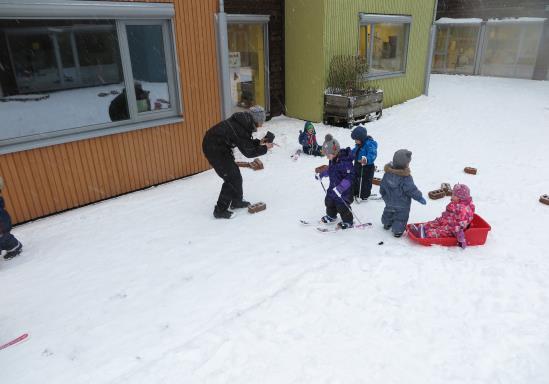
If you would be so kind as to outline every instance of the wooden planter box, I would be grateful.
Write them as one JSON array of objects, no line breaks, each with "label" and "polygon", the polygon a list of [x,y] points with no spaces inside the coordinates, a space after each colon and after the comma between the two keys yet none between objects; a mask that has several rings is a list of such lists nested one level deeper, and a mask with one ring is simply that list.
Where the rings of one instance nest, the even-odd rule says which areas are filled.
[{"label": "wooden planter box", "polygon": [[348,96],[333,94],[324,94],[324,112],[323,121],[325,124],[346,123],[349,128],[359,123],[367,122],[372,120],[381,118],[383,105],[383,90],[377,90],[376,92],[366,93],[362,95]]}]

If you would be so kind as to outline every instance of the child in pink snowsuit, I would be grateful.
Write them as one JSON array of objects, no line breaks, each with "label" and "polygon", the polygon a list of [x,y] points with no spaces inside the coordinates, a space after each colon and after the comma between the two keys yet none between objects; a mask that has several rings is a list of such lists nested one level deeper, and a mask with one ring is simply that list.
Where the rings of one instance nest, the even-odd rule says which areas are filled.
[{"label": "child in pink snowsuit", "polygon": [[463,248],[467,246],[464,231],[472,222],[475,211],[475,207],[472,201],[469,188],[463,184],[456,184],[453,189],[451,201],[446,207],[446,209],[441,216],[434,220],[426,223],[421,224],[417,230],[421,233],[421,237],[429,238],[456,237],[460,246]]}]

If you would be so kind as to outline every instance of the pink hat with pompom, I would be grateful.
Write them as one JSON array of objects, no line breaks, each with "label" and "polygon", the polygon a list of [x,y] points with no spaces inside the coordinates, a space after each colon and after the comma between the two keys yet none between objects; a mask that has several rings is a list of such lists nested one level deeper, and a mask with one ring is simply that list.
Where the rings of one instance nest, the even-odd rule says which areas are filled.
[{"label": "pink hat with pompom", "polygon": [[457,197],[461,200],[466,200],[470,198],[470,191],[469,187],[463,184],[456,184],[453,188],[453,196]]}]

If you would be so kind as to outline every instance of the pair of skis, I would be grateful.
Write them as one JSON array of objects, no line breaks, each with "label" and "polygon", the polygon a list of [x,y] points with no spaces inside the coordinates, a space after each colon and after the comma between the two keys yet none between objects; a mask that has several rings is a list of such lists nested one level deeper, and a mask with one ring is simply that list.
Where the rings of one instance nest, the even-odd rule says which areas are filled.
[{"label": "pair of skis", "polygon": [[[320,232],[325,233],[330,233],[344,230],[335,225],[335,223],[326,224],[321,221],[317,222],[303,219],[300,219],[300,223],[305,226],[316,226],[315,229]],[[372,226],[372,223],[363,223],[357,224],[352,227],[347,229],[364,229]]]}]

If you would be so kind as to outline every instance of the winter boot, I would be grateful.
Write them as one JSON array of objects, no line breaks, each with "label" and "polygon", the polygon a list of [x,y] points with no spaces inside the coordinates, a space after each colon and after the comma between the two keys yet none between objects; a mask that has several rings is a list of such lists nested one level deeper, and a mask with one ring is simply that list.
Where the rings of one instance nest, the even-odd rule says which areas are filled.
[{"label": "winter boot", "polygon": [[232,201],[230,207],[232,209],[246,208],[251,205],[250,202],[243,200],[239,201]]},{"label": "winter boot", "polygon": [[335,222],[337,218],[334,218],[328,215],[325,215],[319,220],[323,223],[328,224],[333,223]]},{"label": "winter boot", "polygon": [[383,226],[384,231],[385,230],[389,230],[391,228],[391,224],[387,224]]},{"label": "winter boot", "polygon": [[11,249],[6,251],[6,252],[4,255],[4,259],[7,260],[14,258],[16,256],[22,252],[22,247],[23,249],[22,243],[21,243],[18,241],[17,245]]},{"label": "winter boot", "polygon": [[342,229],[342,230],[351,228],[353,227],[353,223],[339,222],[337,225],[338,229]]},{"label": "winter boot", "polygon": [[226,209],[227,210],[221,210],[216,206],[214,209],[213,216],[218,219],[224,218],[222,219],[230,219],[233,214],[233,212]]},{"label": "winter boot", "polygon": [[392,235],[396,238],[400,238],[403,234],[402,232],[400,233],[395,233]]}]

